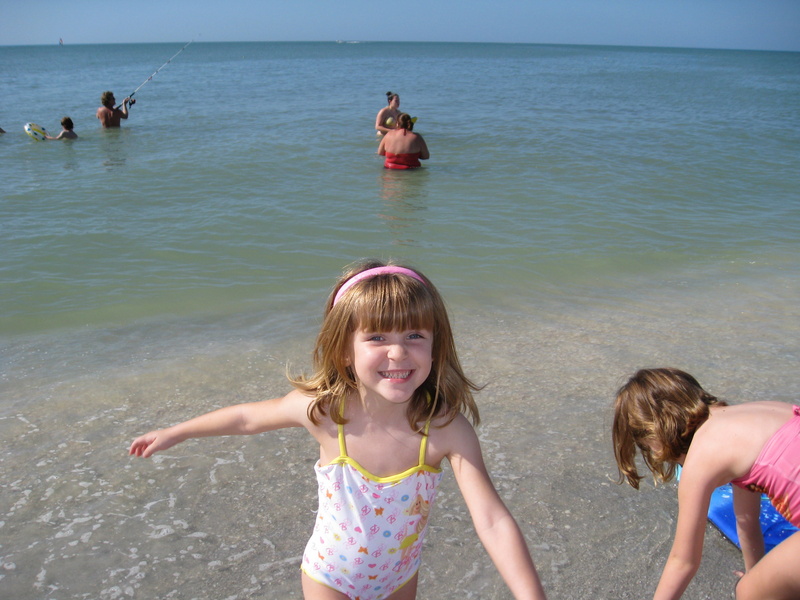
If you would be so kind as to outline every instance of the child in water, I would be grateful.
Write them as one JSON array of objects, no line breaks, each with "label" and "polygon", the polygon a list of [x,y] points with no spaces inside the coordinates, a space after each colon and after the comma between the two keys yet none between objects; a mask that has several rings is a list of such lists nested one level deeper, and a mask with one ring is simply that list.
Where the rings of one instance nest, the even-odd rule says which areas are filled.
[{"label": "child in water", "polygon": [[626,481],[637,490],[642,477],[637,471],[635,460],[637,448],[656,479],[665,482],[671,480],[678,465],[683,465],[678,490],[679,511],[674,541],[654,597],[659,600],[680,598],[700,565],[710,497],[716,487],[733,483],[733,500],[738,532],[746,571],[737,584],[736,599],[800,599],[800,532],[795,533],[766,554],[759,518],[762,492],[767,494],[777,509],[794,525],[800,526],[800,407],[773,401],[754,402],[730,406],[707,393],[692,375],[673,368],[639,370],[619,391],[616,398],[613,428],[613,444],[621,482]]},{"label": "child in water", "polygon": [[77,139],[78,135],[73,131],[74,127],[73,122],[70,117],[64,116],[61,121],[62,131],[58,135],[54,137],[47,135],[46,139],[50,140],[69,139]]},{"label": "child in water", "polygon": [[302,588],[306,599],[413,600],[416,596],[421,549],[444,458],[449,461],[480,539],[516,599],[544,599],[545,595],[521,531],[492,484],[484,464],[477,436],[467,416],[477,424],[480,416],[471,392],[478,389],[462,372],[444,303],[434,285],[420,272],[392,264],[366,262],[350,268],[337,283],[327,301],[323,322],[314,351],[314,374],[292,380],[295,390],[281,398],[227,407],[163,430],[150,432],[133,441],[129,454],[147,458],[191,437],[253,434],[290,427],[305,427],[321,448],[316,470],[319,500],[317,519],[302,560]]}]

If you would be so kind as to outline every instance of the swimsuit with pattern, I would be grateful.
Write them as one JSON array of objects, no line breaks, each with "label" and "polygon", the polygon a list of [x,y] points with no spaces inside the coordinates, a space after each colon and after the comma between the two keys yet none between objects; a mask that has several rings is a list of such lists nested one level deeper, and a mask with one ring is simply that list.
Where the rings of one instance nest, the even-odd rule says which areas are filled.
[{"label": "swimsuit with pattern", "polygon": [[430,422],[427,422],[421,440],[418,464],[402,473],[387,477],[375,477],[347,454],[343,424],[338,426],[340,456],[327,465],[315,464],[318,486],[319,506],[315,527],[304,553],[301,570],[311,579],[339,591],[351,599],[380,600],[387,597],[413,578],[420,566],[422,545],[430,512],[442,474],[442,470],[425,464],[425,456]]}]

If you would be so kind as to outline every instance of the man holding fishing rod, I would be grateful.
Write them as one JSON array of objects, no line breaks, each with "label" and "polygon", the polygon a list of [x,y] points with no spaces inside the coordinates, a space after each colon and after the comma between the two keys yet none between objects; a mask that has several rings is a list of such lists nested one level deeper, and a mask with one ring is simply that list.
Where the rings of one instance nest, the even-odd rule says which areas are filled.
[{"label": "man holding fishing rod", "polygon": [[98,109],[96,115],[104,128],[116,128],[120,127],[121,119],[128,119],[128,106],[135,103],[133,96],[147,83],[153,79],[158,73],[187,47],[193,42],[190,41],[160,67],[127,97],[124,100],[122,104],[116,107],[114,106],[115,100],[113,93],[109,91],[104,92],[101,97],[101,102],[102,106]]},{"label": "man holding fishing rod", "polygon": [[128,104],[132,104],[136,101],[128,97],[125,98],[120,108],[114,106],[115,102],[114,94],[110,91],[106,91],[101,96],[101,102],[102,106],[98,108],[96,115],[100,121],[103,128],[119,128],[121,123],[121,119],[128,119]]}]

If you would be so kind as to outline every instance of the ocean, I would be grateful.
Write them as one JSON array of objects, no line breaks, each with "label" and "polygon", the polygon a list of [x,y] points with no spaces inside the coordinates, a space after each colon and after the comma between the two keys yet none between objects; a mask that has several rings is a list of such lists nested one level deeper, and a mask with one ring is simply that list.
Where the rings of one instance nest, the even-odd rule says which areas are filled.
[{"label": "ocean", "polygon": [[[800,395],[797,365],[800,349],[800,53],[543,45],[423,43],[193,43],[147,81],[187,41],[171,44],[0,47],[0,180],[0,435],[0,596],[12,598],[301,598],[298,566],[316,512],[315,443],[302,431],[282,431],[255,437],[191,440],[150,461],[130,459],[126,448],[135,436],[228,404],[278,396],[289,390],[285,374],[306,370],[325,299],[342,268],[361,257],[394,258],[424,271],[446,297],[465,371],[485,388],[477,397],[483,419],[479,432],[492,478],[523,529],[550,598],[638,598],[652,594],[671,543],[677,504],[674,486],[619,487],[610,442],[611,402],[622,380],[639,367],[672,365],[692,372],[709,391],[732,402],[766,399],[794,402]],[[434,508],[420,578],[420,599],[512,598],[477,540],[451,473]],[[389,90],[397,93],[432,152],[422,169],[406,172],[383,170],[373,124]],[[741,563],[739,552],[709,525],[702,567],[684,598],[727,598]],[[121,130],[103,131],[94,116],[102,91],[113,90],[119,102],[145,81]],[[24,123],[35,122],[55,135],[65,114],[73,119],[79,140],[36,142],[23,132]]]}]

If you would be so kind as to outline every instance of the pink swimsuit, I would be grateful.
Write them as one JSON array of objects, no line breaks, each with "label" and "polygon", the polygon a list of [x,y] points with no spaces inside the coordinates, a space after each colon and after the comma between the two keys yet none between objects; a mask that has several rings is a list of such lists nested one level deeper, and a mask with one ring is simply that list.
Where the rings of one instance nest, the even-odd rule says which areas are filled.
[{"label": "pink swimsuit", "polygon": [[759,456],[747,474],[730,482],[735,485],[753,491],[767,494],[778,512],[794,525],[800,527],[800,406],[794,406],[794,416],[776,432],[764,446]]},{"label": "pink swimsuit", "polygon": [[422,543],[427,527],[429,513],[434,501],[437,485],[442,477],[442,470],[424,464],[429,423],[421,440],[418,464],[398,475],[376,478],[347,455],[343,425],[338,426],[340,456],[327,465],[315,465],[318,483],[319,506],[316,524],[303,556],[302,571],[313,580],[337,590],[352,599],[382,600],[412,579],[420,566]]}]

